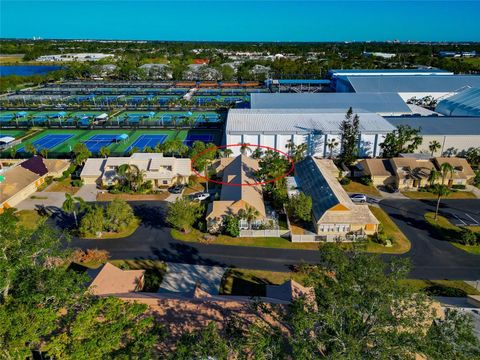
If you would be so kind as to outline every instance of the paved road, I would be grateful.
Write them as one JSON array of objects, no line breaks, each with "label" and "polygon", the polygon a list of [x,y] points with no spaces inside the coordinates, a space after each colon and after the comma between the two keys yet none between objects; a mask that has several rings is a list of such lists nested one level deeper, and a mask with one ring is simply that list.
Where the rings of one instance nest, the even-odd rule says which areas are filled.
[{"label": "paved road", "polygon": [[[215,245],[183,242],[172,239],[169,229],[164,222],[165,202],[132,202],[135,211],[142,219],[142,224],[134,234],[127,238],[122,239],[84,240],[74,239],[71,245],[83,248],[96,248],[108,250],[113,259],[126,259],[157,258],[168,262],[227,267],[229,266],[264,270],[287,271],[291,265],[303,262],[312,263],[318,261],[318,253],[314,251]],[[407,200],[383,200],[380,205],[392,218],[412,242],[412,250],[408,253],[401,256],[411,257],[413,265],[411,276],[416,278],[476,280],[480,278],[480,256],[468,254],[437,238],[428,229],[423,219],[423,214],[434,209],[434,203],[429,201]],[[473,211],[480,209],[480,200],[447,200],[443,202],[442,211],[462,210]],[[384,255],[387,261],[395,256]],[[60,225],[61,219],[57,218]]]},{"label": "paved road", "polygon": [[[402,255],[410,258],[413,265],[412,276],[417,278],[440,279],[452,279],[473,280],[480,279],[480,256],[467,253],[440,239],[428,227],[423,217],[426,212],[435,210],[435,201],[425,200],[383,200],[380,205],[410,240],[412,244],[411,250],[406,254]],[[449,214],[463,213],[478,217],[480,213],[480,200],[442,200],[440,211],[442,216],[453,217]]]}]

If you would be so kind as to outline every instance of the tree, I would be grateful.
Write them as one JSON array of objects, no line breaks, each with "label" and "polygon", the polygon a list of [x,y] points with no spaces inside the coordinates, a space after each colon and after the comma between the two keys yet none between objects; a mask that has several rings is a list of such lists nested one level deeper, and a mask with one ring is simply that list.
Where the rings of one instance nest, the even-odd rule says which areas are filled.
[{"label": "tree", "polygon": [[132,208],[125,200],[115,199],[106,206],[105,213],[105,230],[112,232],[118,232],[122,230],[129,227],[136,219]]},{"label": "tree", "polygon": [[88,158],[92,155],[85,144],[83,143],[78,143],[74,146],[73,150],[74,158],[74,164],[78,166],[83,165]]},{"label": "tree", "polygon": [[224,232],[228,235],[234,237],[238,237],[240,233],[239,226],[239,222],[238,217],[232,215],[228,215],[223,218]]},{"label": "tree", "polygon": [[437,202],[436,207],[434,220],[436,221],[438,217],[439,208],[440,206],[440,202],[442,197],[447,197],[451,192],[449,188],[445,185],[443,183],[441,184],[437,184],[430,190],[433,194],[437,195]]},{"label": "tree", "polygon": [[110,156],[110,149],[108,147],[104,146],[102,148],[101,146],[99,153],[101,157],[108,158],[106,157]]},{"label": "tree", "polygon": [[437,172],[439,171],[433,169],[430,173],[428,179],[429,185],[432,187],[436,181],[440,178],[440,172]]},{"label": "tree", "polygon": [[131,164],[123,164],[119,166],[117,171],[118,175],[122,177],[123,181],[128,188],[133,191],[137,191],[141,187],[144,182],[145,176],[145,172],[139,169],[138,166]]},{"label": "tree", "polygon": [[88,205],[82,198],[78,197],[72,197],[69,193],[65,193],[66,198],[62,205],[62,210],[67,213],[69,214],[73,214],[75,222],[75,224],[78,228],[77,209],[81,212],[81,211],[85,210],[88,206]]},{"label": "tree", "polygon": [[203,206],[198,202],[192,202],[185,198],[177,198],[175,201],[169,204],[167,212],[166,221],[172,225],[173,227],[186,233],[191,231],[192,227],[201,216],[203,212]]},{"label": "tree", "polygon": [[340,159],[345,165],[350,166],[354,162],[357,157],[358,151],[358,141],[360,136],[359,127],[359,117],[356,113],[352,118],[353,112],[351,106],[347,112],[345,118],[342,122],[340,126],[341,136],[341,148]]},{"label": "tree", "polygon": [[422,144],[423,138],[419,134],[421,129],[414,129],[407,125],[399,125],[396,130],[392,132],[387,134],[384,141],[380,146],[383,151],[383,156],[389,158],[398,156],[401,153],[412,153]]},{"label": "tree", "polygon": [[295,219],[301,221],[307,221],[311,220],[312,202],[312,198],[304,193],[300,191],[298,194],[291,196],[288,202],[287,207],[289,214]]},{"label": "tree", "polygon": [[98,234],[96,233],[100,233],[104,230],[105,222],[105,215],[103,207],[96,205],[87,209],[85,213],[80,220],[79,231],[82,236],[90,236]]},{"label": "tree", "polygon": [[27,153],[29,153],[34,156],[37,154],[37,150],[33,144],[32,143],[29,143],[25,144],[24,148]]},{"label": "tree", "polygon": [[431,152],[431,156],[433,157],[435,152],[439,150],[441,148],[441,144],[438,141],[434,140],[429,143],[429,149]]},{"label": "tree", "polygon": [[464,156],[471,166],[474,166],[472,167],[478,166],[479,163],[480,165],[480,147],[475,148],[471,147],[473,148],[469,148],[465,153]]},{"label": "tree", "polygon": [[442,185],[444,185],[447,175],[450,174],[450,178],[452,178],[454,171],[454,170],[453,166],[449,163],[445,162],[440,165],[440,169],[442,180]]},{"label": "tree", "polygon": [[17,149],[16,147],[12,147],[11,149],[10,147],[9,154],[10,152],[10,157],[13,159],[15,159],[17,154]]},{"label": "tree", "polygon": [[327,141],[327,147],[329,150],[329,158],[332,159],[333,155],[333,151],[339,144],[338,140],[334,138],[332,138]]},{"label": "tree", "polygon": [[250,144],[244,143],[242,143],[240,147],[240,153],[243,155],[249,155],[247,154],[252,152],[252,151],[250,147]]},{"label": "tree", "polygon": [[223,151],[223,156],[227,158],[231,156],[232,154],[233,156],[233,151],[231,149],[227,148],[226,147]]},{"label": "tree", "polygon": [[247,221],[249,229],[251,229],[253,221],[260,216],[260,214],[258,210],[252,206],[246,205],[246,209],[240,209],[238,213],[239,218],[244,219]]},{"label": "tree", "polygon": [[252,153],[252,158],[256,159],[260,159],[261,158],[263,154],[263,150],[259,147],[257,147]]},{"label": "tree", "polygon": [[47,148],[43,148],[40,150],[40,154],[43,158],[47,159],[48,157],[48,150]]}]

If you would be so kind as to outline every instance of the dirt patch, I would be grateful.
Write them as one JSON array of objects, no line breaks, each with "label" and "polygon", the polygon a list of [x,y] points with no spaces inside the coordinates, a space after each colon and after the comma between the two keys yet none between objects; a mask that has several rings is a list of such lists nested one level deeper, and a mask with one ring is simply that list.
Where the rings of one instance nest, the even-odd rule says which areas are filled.
[{"label": "dirt patch", "polygon": [[158,194],[118,194],[102,193],[98,193],[96,200],[99,201],[112,201],[116,199],[119,199],[127,201],[162,201],[166,199],[170,194],[166,191]]}]

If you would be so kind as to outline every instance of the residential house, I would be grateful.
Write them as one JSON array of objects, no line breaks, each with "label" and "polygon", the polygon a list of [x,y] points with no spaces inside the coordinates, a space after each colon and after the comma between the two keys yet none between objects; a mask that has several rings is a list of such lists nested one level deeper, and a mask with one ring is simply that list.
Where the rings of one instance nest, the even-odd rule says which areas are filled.
[{"label": "residential house", "polygon": [[48,176],[56,177],[60,177],[64,171],[68,169],[70,162],[65,160],[51,159],[45,159],[40,156],[33,156],[32,158],[16,164],[0,173],[0,212],[7,208],[14,207],[19,203],[35,193],[39,187],[43,184]]},{"label": "residential house", "polygon": [[428,179],[432,170],[435,170],[435,166],[429,159],[410,157],[396,157],[390,159],[390,163],[393,169],[395,176],[395,187],[400,190],[415,189],[428,185]]},{"label": "residential house", "polygon": [[95,295],[105,295],[122,294],[140,291],[143,287],[145,270],[123,270],[110,263],[107,263],[96,269],[89,269],[86,271],[91,280],[88,285],[88,288],[91,293]]},{"label": "residential house", "polygon": [[356,166],[355,176],[369,176],[372,181],[374,186],[382,186],[391,185],[395,184],[395,174],[389,159],[371,158],[373,159],[364,159],[357,163]]},{"label": "residential house", "polygon": [[446,185],[450,186],[455,185],[466,185],[469,181],[475,177],[475,173],[469,164],[467,160],[463,158],[453,157],[437,157],[433,159],[433,163],[440,172],[442,164],[447,163],[451,165],[454,170],[452,174],[447,174],[446,181]]},{"label": "residential house", "polygon": [[220,231],[223,222],[223,218],[229,215],[238,216],[240,211],[245,209],[251,207],[258,211],[258,217],[249,225],[246,219],[240,219],[240,229],[247,229],[250,225],[255,228],[268,221],[266,210],[263,198],[262,186],[257,184],[254,174],[259,168],[258,161],[245,155],[240,155],[234,158],[225,158],[221,159],[211,166],[219,172],[223,173],[222,177],[223,181],[220,197],[220,199],[210,203],[207,212],[207,226],[210,232],[214,233]]},{"label": "residential house", "polygon": [[315,241],[344,241],[353,240],[360,236],[370,235],[376,233],[378,229],[379,222],[371,212],[367,205],[353,203],[352,201],[332,172],[318,159],[310,156],[295,165],[295,175],[300,188],[303,192],[312,197],[312,208],[313,220],[316,234]]},{"label": "residential house", "polygon": [[118,174],[118,169],[121,165],[128,164],[136,167],[140,170],[144,172],[146,181],[151,180],[155,188],[166,187],[175,184],[188,182],[188,179],[191,174],[191,159],[168,157],[164,157],[162,153],[135,153],[128,157],[110,157],[102,159],[88,158],[80,175],[82,180],[87,184],[96,184],[106,186],[114,185],[121,178]]}]

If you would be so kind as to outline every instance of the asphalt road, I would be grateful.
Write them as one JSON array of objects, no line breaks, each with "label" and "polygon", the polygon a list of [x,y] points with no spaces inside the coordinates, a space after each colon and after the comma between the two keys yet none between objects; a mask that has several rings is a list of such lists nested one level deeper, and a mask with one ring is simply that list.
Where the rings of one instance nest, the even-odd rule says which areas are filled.
[{"label": "asphalt road", "polygon": [[[287,271],[293,265],[302,262],[312,263],[318,260],[317,251],[216,245],[210,245],[177,241],[170,236],[170,230],[164,221],[166,202],[131,202],[136,214],[142,218],[142,225],[129,237],[121,239],[109,239],[95,240],[73,239],[71,246],[83,248],[95,248],[109,250],[112,259],[160,259],[167,262],[229,267],[237,267],[276,271]],[[415,278],[476,280],[480,278],[480,256],[470,254],[456,248],[449,243],[438,239],[428,228],[422,216],[425,212],[434,210],[435,204],[431,201],[407,200],[383,200],[380,205],[402,230],[412,243],[411,251],[401,256],[410,258],[412,262],[411,276]],[[480,200],[445,200],[440,211],[446,215],[458,212],[478,216],[480,209]],[[58,227],[67,226],[71,220],[57,216],[56,220]],[[396,255],[383,255],[384,260],[392,259]]]}]

